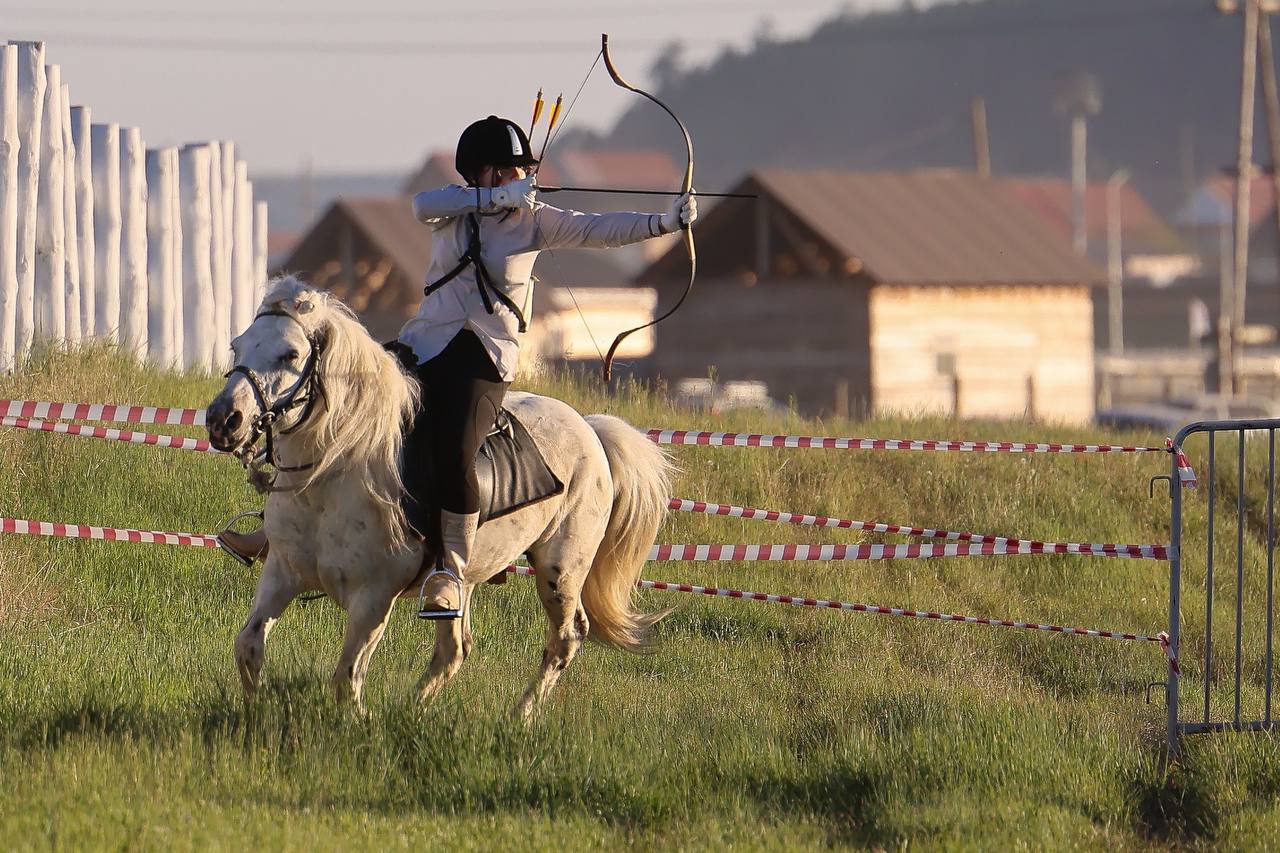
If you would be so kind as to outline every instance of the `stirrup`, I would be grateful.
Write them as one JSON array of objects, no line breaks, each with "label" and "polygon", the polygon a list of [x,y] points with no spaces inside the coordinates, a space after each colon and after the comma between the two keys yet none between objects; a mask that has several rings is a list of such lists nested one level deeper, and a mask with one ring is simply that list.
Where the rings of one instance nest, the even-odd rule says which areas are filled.
[{"label": "stirrup", "polygon": [[[420,588],[418,618],[432,621],[457,619],[461,617],[464,604],[462,583],[460,578],[450,570],[442,568],[436,568],[426,575]],[[460,606],[456,609],[426,609],[425,604],[425,591],[428,582],[437,575],[445,575],[451,579],[457,588],[457,599]]]},{"label": "stirrup", "polygon": [[264,521],[264,515],[262,511],[246,511],[234,516],[222,525],[222,530],[214,538],[219,549],[246,567],[252,568],[253,562],[253,557],[245,557],[225,543],[222,538],[222,532],[228,531],[234,523],[243,518],[254,517],[260,521]]}]

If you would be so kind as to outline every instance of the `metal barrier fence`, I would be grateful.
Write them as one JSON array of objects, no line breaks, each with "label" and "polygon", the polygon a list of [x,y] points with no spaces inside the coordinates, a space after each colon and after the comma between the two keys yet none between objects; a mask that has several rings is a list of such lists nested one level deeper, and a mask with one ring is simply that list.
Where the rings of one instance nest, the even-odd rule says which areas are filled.
[{"label": "metal barrier fence", "polygon": [[[1203,464],[1201,481],[1207,483],[1202,527],[1198,507],[1187,506],[1177,482],[1176,460],[1171,479],[1170,615],[1169,632],[1171,651],[1181,663],[1181,672],[1170,671],[1166,687],[1169,749],[1176,755],[1183,735],[1215,731],[1253,731],[1275,728],[1272,705],[1273,686],[1276,433],[1280,419],[1197,422],[1181,429],[1173,445],[1184,449],[1189,440],[1198,446],[1188,451]],[[1215,645],[1215,622],[1218,630],[1230,629],[1225,650]],[[1180,681],[1188,682],[1186,707],[1180,706]],[[1216,528],[1222,513],[1228,514],[1221,532]],[[1225,450],[1229,463],[1220,467],[1218,458]],[[1233,511],[1235,528],[1229,529]]]}]

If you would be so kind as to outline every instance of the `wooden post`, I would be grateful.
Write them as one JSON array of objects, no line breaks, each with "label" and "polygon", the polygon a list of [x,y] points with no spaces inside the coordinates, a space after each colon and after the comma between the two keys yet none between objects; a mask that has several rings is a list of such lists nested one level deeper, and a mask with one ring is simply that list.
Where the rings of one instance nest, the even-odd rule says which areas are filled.
[{"label": "wooden post", "polygon": [[1263,89],[1263,101],[1267,124],[1271,166],[1274,223],[1277,229],[1276,255],[1275,260],[1276,270],[1280,274],[1280,95],[1277,91],[1276,69],[1271,38],[1270,15],[1264,11],[1260,16],[1258,37],[1259,43],[1259,59]]},{"label": "wooden post", "polygon": [[16,245],[17,298],[14,312],[15,326],[14,365],[21,365],[28,356],[35,329],[34,285],[35,275],[35,239],[37,220],[42,121],[46,83],[44,68],[44,44],[40,42],[17,42],[18,53],[17,68],[18,154],[17,181],[18,227]]},{"label": "wooden post", "polygon": [[254,286],[254,307],[260,305],[265,296],[267,284],[268,240],[268,203],[264,201],[257,201],[254,206],[253,238],[254,244],[253,278]]},{"label": "wooden post", "polygon": [[92,171],[94,199],[95,288],[94,336],[104,340],[117,339],[120,320],[120,254],[121,218],[119,168],[119,128],[117,124],[91,124]]},{"label": "wooden post", "polygon": [[168,155],[173,149],[152,149],[146,152],[147,216],[147,271],[148,293],[147,351],[149,362],[166,369],[172,369],[180,361],[172,348],[174,338],[172,301],[173,245],[172,229],[173,215],[172,161]]},{"label": "wooden post", "polygon": [[210,372],[213,364],[214,330],[210,321],[214,310],[214,298],[211,255],[211,220],[212,210],[210,186],[212,172],[210,145],[190,145],[182,148],[180,170],[182,200],[183,262],[184,334],[183,367],[188,370]]},{"label": "wooden post", "polygon": [[36,336],[52,342],[62,341],[66,335],[64,179],[65,173],[61,110],[61,81],[59,65],[45,65],[46,83],[42,122],[35,257],[34,297]]},{"label": "wooden post", "polygon": [[985,100],[980,97],[974,97],[971,102],[971,120],[976,170],[979,177],[987,178],[991,176],[990,156],[989,149]]},{"label": "wooden post", "polygon": [[95,332],[95,300],[96,246],[94,230],[94,206],[91,136],[91,113],[87,106],[73,106],[70,111],[71,132],[75,151],[75,176],[76,218],[78,242],[80,301],[80,334],[82,338],[92,337]]},{"label": "wooden post", "polygon": [[78,342],[82,336],[80,277],[80,266],[76,185],[77,152],[75,148],[70,116],[71,111],[69,85],[63,82],[61,89],[60,127],[62,135],[64,151],[64,172],[63,189],[64,193],[65,293],[66,340],[70,343]]},{"label": "wooden post", "polygon": [[16,309],[18,288],[17,265],[18,213],[18,120],[17,103],[18,47],[0,43],[0,373],[10,371],[15,367]]},{"label": "wooden post", "polygon": [[171,258],[172,268],[170,276],[171,285],[170,300],[172,315],[172,336],[170,346],[178,368],[184,366],[184,292],[183,277],[184,261],[183,236],[183,210],[181,194],[180,165],[180,151],[176,148],[166,149],[172,175],[170,208],[172,212],[171,229]]},{"label": "wooden post", "polygon": [[255,308],[253,282],[253,240],[252,193],[251,185],[247,178],[247,165],[242,161],[235,163],[234,186],[234,212],[232,230],[232,305],[231,336],[240,335],[252,322]]},{"label": "wooden post", "polygon": [[205,319],[213,334],[212,347],[213,366],[218,367],[228,354],[230,339],[228,331],[230,324],[230,288],[228,267],[225,261],[225,241],[223,207],[221,152],[221,143],[211,142],[206,145],[210,160],[209,197],[211,210],[210,215],[210,249],[213,303],[213,310]]},{"label": "wooden post", "polygon": [[145,172],[145,149],[139,128],[126,128],[121,131],[120,157],[121,209],[122,223],[121,244],[120,343],[138,357],[143,359],[147,352],[147,303],[148,295],[147,272],[147,194]]},{"label": "wooden post", "polygon": [[1244,0],[1244,31],[1238,139],[1235,217],[1233,281],[1231,291],[1232,309],[1228,325],[1226,346],[1227,352],[1226,364],[1221,366],[1225,373],[1222,392],[1227,395],[1238,395],[1244,391],[1240,365],[1242,355],[1240,337],[1244,324],[1245,290],[1247,282],[1250,195],[1252,179],[1252,157],[1259,9],[1257,0]]}]

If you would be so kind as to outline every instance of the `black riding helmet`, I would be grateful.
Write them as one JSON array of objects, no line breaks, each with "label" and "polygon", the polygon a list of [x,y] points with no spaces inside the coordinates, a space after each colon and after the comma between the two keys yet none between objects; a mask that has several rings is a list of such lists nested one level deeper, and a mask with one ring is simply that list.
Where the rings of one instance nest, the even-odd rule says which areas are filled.
[{"label": "black riding helmet", "polygon": [[459,174],[472,186],[476,183],[480,169],[485,166],[504,168],[519,166],[524,167],[536,165],[538,161],[532,154],[528,138],[520,126],[510,120],[491,115],[468,126],[461,135],[457,146],[455,166]]}]

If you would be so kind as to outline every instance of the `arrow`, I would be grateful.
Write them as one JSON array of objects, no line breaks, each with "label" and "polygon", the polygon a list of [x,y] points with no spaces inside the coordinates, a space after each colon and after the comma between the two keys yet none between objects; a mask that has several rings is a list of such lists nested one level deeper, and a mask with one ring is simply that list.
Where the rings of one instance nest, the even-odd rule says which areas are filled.
[{"label": "arrow", "polygon": [[[675,196],[683,195],[682,191],[672,191],[633,189],[599,188],[562,186],[540,186],[536,188],[539,193],[573,192],[617,194]],[[759,194],[751,193],[716,193],[696,191],[692,194],[699,198],[730,198],[757,199]]]}]

